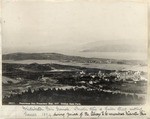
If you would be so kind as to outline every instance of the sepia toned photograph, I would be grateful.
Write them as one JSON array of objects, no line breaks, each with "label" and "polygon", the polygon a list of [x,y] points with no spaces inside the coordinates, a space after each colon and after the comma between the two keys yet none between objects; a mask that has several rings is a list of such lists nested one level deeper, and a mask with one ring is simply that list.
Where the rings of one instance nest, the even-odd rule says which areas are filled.
[{"label": "sepia toned photograph", "polygon": [[148,30],[147,5],[143,2],[115,2],[83,1],[54,2],[46,1],[29,1],[25,0],[9,2],[4,0],[2,6],[2,85],[2,105],[70,105],[85,106],[89,105],[104,106],[110,105],[113,106],[124,105],[128,106],[144,105],[146,101],[148,82],[148,58],[147,54],[148,42]]}]

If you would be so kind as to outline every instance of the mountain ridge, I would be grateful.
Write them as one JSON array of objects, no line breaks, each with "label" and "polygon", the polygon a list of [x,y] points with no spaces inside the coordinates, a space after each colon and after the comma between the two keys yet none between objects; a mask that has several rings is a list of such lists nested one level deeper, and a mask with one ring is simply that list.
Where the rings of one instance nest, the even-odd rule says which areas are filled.
[{"label": "mountain ridge", "polygon": [[109,41],[100,41],[90,42],[83,45],[82,50],[79,51],[84,52],[117,52],[128,53],[133,52],[131,53],[142,52],[146,52],[146,43],[142,42],[136,42],[136,43],[132,41],[128,42],[124,40],[125,41],[115,40],[111,41],[107,40]]},{"label": "mountain ridge", "polygon": [[99,64],[103,63],[107,64],[110,63],[125,64],[130,64],[128,65],[136,64],[134,65],[140,64],[145,65],[145,61],[137,60],[123,60],[113,59],[97,58],[89,58],[78,56],[71,56],[58,53],[22,53],[18,52],[20,53],[16,53],[4,54],[2,56],[2,60],[55,60],[65,62],[71,62],[86,63],[99,63]]}]

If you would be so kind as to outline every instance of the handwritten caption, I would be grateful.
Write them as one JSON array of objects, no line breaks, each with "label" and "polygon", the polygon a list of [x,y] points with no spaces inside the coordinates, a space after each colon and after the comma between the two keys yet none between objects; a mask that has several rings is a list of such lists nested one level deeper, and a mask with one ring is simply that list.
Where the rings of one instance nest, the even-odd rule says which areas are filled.
[{"label": "handwritten caption", "polygon": [[116,107],[118,108],[110,106],[103,107],[97,106],[86,106],[88,107],[80,106],[47,106],[22,106],[23,111],[24,115],[24,116],[29,117],[37,117],[35,116],[46,118],[52,118],[56,117],[56,118],[60,117],[65,118],[75,118],[90,117],[113,116],[146,116],[146,112],[140,107]]}]

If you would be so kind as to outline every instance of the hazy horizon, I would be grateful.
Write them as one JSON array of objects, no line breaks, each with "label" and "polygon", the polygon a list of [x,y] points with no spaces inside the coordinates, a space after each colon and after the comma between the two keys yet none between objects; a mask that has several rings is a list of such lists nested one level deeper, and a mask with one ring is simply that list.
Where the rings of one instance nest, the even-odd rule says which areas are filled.
[{"label": "hazy horizon", "polygon": [[[102,52],[106,52],[106,56],[109,51],[121,53],[134,53],[141,53],[146,55],[147,51],[147,8],[146,4],[138,2],[130,2],[126,1],[122,2],[98,2],[90,1],[92,2],[82,1],[59,2],[41,1],[19,1],[13,2],[9,0],[7,1],[3,1],[2,8],[3,9],[2,14],[2,50],[3,54],[9,53],[20,52],[36,53],[41,52],[50,52],[66,54],[71,55],[77,55],[79,54],[85,56],[96,56],[96,54],[99,58]],[[80,53],[83,51],[90,51],[87,53]],[[116,40],[120,44],[114,43]]]}]

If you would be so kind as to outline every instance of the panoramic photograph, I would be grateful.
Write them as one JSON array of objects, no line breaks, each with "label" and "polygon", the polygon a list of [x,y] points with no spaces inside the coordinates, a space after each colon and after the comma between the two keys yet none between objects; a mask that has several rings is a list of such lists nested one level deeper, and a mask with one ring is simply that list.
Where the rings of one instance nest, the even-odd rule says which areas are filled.
[{"label": "panoramic photograph", "polygon": [[146,4],[138,3],[120,2],[107,4],[104,2],[87,2],[83,1],[79,2],[74,1],[61,3],[61,2],[36,1],[28,2],[23,1],[11,2],[4,1],[6,6],[2,6],[3,10],[2,19],[2,98],[2,105],[79,105],[116,105],[142,105],[146,103],[148,75],[147,50],[147,19]]}]

